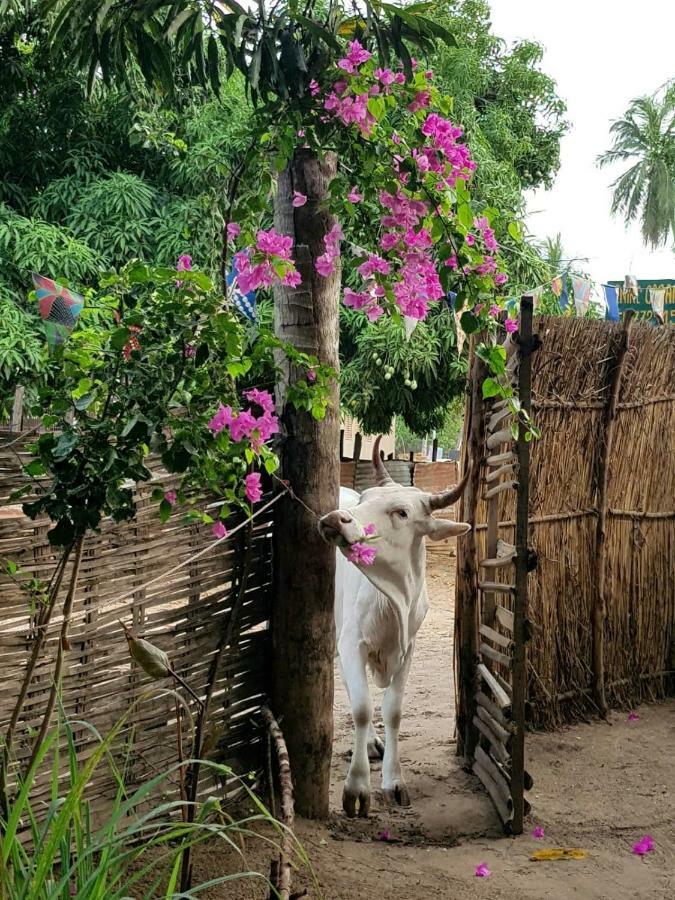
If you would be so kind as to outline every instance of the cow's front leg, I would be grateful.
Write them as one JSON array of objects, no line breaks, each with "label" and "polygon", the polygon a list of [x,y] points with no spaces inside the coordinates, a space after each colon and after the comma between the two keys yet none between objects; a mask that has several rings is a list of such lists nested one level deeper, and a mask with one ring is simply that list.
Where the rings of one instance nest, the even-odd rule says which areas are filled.
[{"label": "cow's front leg", "polygon": [[411,805],[407,787],[402,775],[399,754],[399,747],[398,743],[403,697],[414,649],[414,642],[412,642],[407,652],[402,665],[385,692],[382,707],[382,712],[385,728],[385,745],[382,772],[382,788],[385,801],[391,804],[395,803],[406,807]]},{"label": "cow's front leg", "polygon": [[372,718],[372,703],[366,675],[366,652],[364,646],[357,637],[342,639],[339,648],[342,671],[350,701],[355,732],[352,758],[343,790],[343,809],[349,817],[359,816],[367,817],[370,806],[370,772],[368,752],[369,735]]}]

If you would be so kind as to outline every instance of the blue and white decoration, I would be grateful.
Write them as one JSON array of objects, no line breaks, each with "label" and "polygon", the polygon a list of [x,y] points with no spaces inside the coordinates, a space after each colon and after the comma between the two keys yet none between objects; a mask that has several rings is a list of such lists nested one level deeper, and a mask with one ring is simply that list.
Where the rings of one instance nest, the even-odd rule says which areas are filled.
[{"label": "blue and white decoration", "polygon": [[256,317],[256,295],[253,290],[247,294],[243,294],[238,287],[236,281],[236,272],[232,269],[227,273],[226,282],[229,298],[240,313],[250,321],[254,321]]}]

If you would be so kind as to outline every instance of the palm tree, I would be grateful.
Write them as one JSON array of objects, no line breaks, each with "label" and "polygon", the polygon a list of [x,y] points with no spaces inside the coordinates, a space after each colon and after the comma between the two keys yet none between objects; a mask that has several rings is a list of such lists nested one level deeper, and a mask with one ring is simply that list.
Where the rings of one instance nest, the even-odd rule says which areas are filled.
[{"label": "palm tree", "polygon": [[660,97],[656,96],[638,98],[632,101],[624,116],[613,123],[610,130],[613,137],[613,147],[598,157],[598,164],[602,167],[618,162],[631,163],[630,167],[613,182],[612,213],[623,213],[627,223],[640,219],[644,243],[656,247],[675,237],[675,84],[671,84]]}]

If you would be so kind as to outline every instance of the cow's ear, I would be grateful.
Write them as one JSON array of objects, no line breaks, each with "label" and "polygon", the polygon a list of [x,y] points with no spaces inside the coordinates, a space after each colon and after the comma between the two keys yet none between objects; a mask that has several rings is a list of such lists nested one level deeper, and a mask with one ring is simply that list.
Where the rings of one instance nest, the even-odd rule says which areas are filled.
[{"label": "cow's ear", "polygon": [[454,536],[459,536],[464,534],[471,530],[471,525],[464,523],[459,523],[449,520],[431,518],[432,524],[427,536],[433,541],[442,540]]}]

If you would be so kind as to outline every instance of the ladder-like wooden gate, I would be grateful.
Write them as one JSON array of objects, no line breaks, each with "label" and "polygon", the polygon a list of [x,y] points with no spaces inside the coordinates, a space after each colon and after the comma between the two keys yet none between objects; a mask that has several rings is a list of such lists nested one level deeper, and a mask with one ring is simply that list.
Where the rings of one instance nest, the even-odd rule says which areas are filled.
[{"label": "ladder-like wooden gate", "polygon": [[[458,748],[491,797],[507,833],[522,834],[524,817],[530,810],[523,793],[533,786],[525,767],[526,653],[530,630],[528,618],[527,575],[536,565],[536,556],[528,547],[529,442],[525,437],[527,428],[516,420],[508,399],[482,400],[482,386],[486,369],[474,354],[471,372],[469,407],[466,418],[462,471],[470,462],[474,469],[460,511],[460,519],[472,523],[472,532],[459,542],[456,619],[456,635]],[[519,331],[507,337],[503,345],[507,353],[506,376],[522,408],[529,414],[531,394],[531,354],[539,344],[532,336],[533,298],[522,297]],[[500,529],[515,529],[513,524],[499,522],[506,492],[516,495],[515,534],[509,542],[500,537]],[[486,522],[476,522],[480,492],[487,511]]]}]

